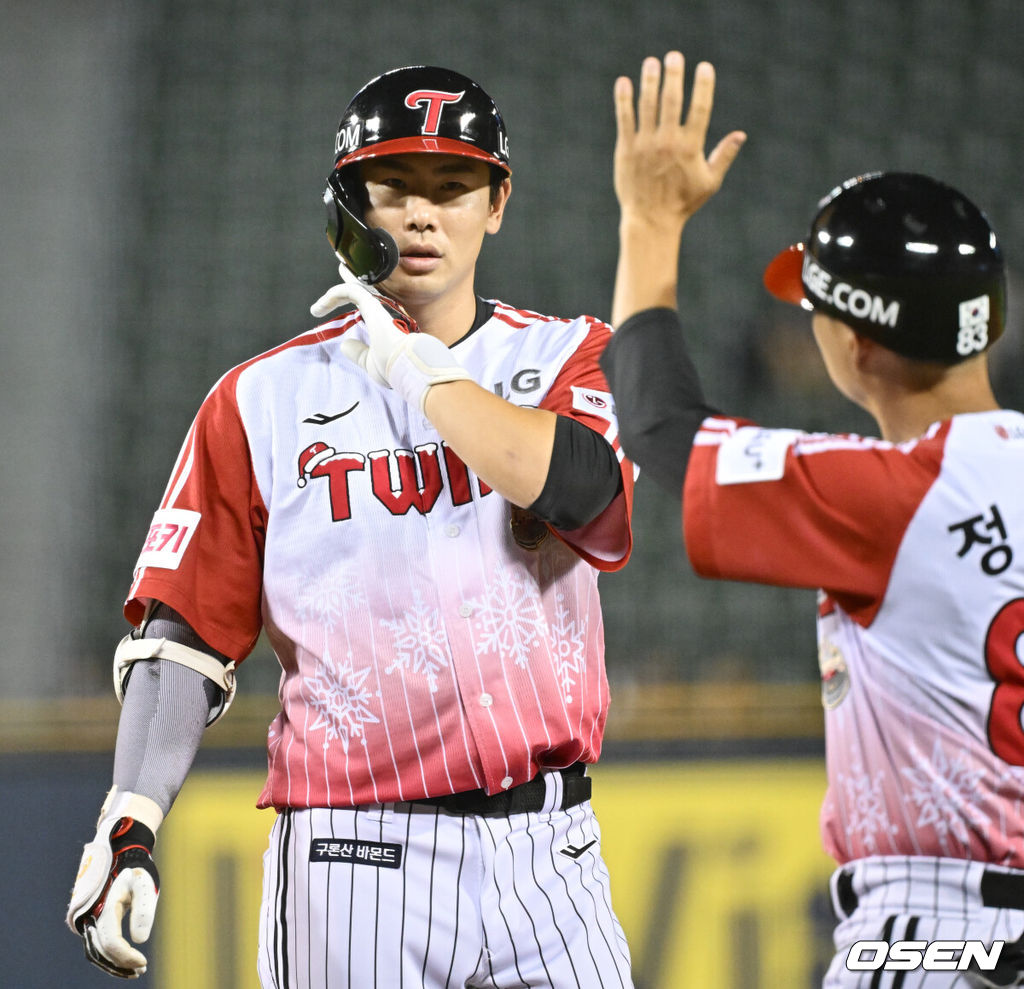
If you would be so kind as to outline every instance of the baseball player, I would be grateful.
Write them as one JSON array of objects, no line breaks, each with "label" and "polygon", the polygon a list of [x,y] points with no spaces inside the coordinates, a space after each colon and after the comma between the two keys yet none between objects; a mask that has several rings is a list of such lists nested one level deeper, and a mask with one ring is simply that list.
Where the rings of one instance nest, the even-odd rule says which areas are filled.
[{"label": "baseball player", "polygon": [[598,360],[611,329],[591,316],[563,320],[479,297],[473,283],[484,236],[498,232],[511,191],[508,137],[495,103],[472,79],[440,67],[412,66],[385,73],[361,88],[342,116],[326,196],[330,242],[342,259],[341,281],[311,308],[327,322],[229,371],[211,390],[188,434],[141,553],[124,613],[135,628],[116,651],[115,680],[123,701],[111,789],[73,891],[67,919],[92,961],[117,976],[144,973],[147,959],[127,940],[146,940],[160,888],[152,854],[155,835],[187,773],[204,727],[225,712],[235,690],[235,670],[264,630],[281,663],[280,711],[268,731],[268,778],[257,804],[277,811],[266,858],[257,968],[263,987],[381,986],[630,987],[629,951],[612,908],[586,769],[599,755],[608,706],[597,574],[624,566],[629,554],[633,469],[619,448],[616,419]]},{"label": "baseball player", "polygon": [[697,66],[689,110],[683,118],[683,57],[673,51],[663,61],[644,60],[635,110],[630,79],[616,81],[616,188],[621,208],[621,249],[613,310],[616,332],[601,362],[614,393],[624,448],[656,481],[681,498],[686,551],[697,573],[707,577],[819,589],[817,618],[829,785],[820,817],[824,846],[839,864],[830,887],[838,921],[827,987],[1011,986],[1024,979],[1024,505],[1024,414],[1000,408],[988,383],[987,351],[1004,329],[1004,264],[988,219],[963,194],[923,174],[877,173],[850,178],[821,201],[805,242],[781,253],[765,272],[772,293],[811,310],[814,336],[835,386],[877,420],[881,439],[765,428],[709,408],[687,350],[676,301],[679,238],[687,221],[719,187],[746,137],[733,131],[704,157],[715,77],[707,62]]}]

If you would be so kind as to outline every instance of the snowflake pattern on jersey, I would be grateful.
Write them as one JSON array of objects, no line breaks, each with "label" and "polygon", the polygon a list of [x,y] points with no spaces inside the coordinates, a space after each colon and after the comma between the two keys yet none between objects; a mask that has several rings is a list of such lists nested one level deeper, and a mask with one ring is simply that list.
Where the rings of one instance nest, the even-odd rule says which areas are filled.
[{"label": "snowflake pattern on jersey", "polygon": [[886,809],[883,788],[886,773],[878,771],[873,778],[865,771],[863,765],[858,761],[851,766],[851,774],[837,773],[837,782],[842,786],[845,793],[844,808],[847,815],[846,829],[849,834],[858,838],[863,848],[872,854],[879,854],[879,841],[881,837],[895,835],[899,828],[891,823]]},{"label": "snowflake pattern on jersey", "polygon": [[495,576],[489,583],[484,596],[469,602],[476,617],[474,624],[479,636],[476,644],[480,651],[510,659],[519,667],[525,668],[529,665],[533,649],[539,646],[548,631],[546,618],[539,608],[535,596],[535,583],[528,571],[498,566],[495,570]]},{"label": "snowflake pattern on jersey", "polygon": [[365,605],[366,599],[361,582],[356,575],[344,570],[328,570],[321,572],[304,574],[299,578],[295,599],[295,609],[297,617],[304,622],[313,623],[332,633],[347,611]]},{"label": "snowflake pattern on jersey", "polygon": [[303,682],[311,691],[309,703],[317,718],[309,728],[309,732],[325,730],[324,745],[326,749],[332,740],[339,739],[346,754],[352,738],[363,739],[363,724],[379,724],[379,720],[369,707],[371,691],[364,685],[372,667],[355,670],[351,662],[351,656],[346,664],[335,665],[331,660],[329,649],[325,647],[325,653],[313,677],[304,677]]},{"label": "snowflake pattern on jersey", "polygon": [[565,595],[561,593],[556,595],[555,620],[550,627],[555,643],[555,658],[556,670],[566,703],[572,703],[572,688],[577,682],[575,678],[583,674],[586,662],[585,649],[585,637],[583,623],[572,618],[569,610],[565,603]]},{"label": "snowflake pattern on jersey", "polygon": [[1009,802],[1009,811],[1015,817],[1019,818],[1024,817],[1024,767],[1012,766],[1008,764],[1004,764],[994,786],[994,792]]},{"label": "snowflake pattern on jersey", "polygon": [[918,765],[925,768],[905,767],[901,771],[911,786],[910,796],[918,810],[917,828],[932,827],[945,853],[954,853],[959,850],[950,847],[950,835],[964,846],[969,845],[968,825],[981,833],[985,828],[985,816],[977,806],[984,788],[979,785],[985,774],[984,768],[973,768],[963,750],[951,760],[939,740],[935,740],[930,760],[918,750],[912,752]]},{"label": "snowflake pattern on jersey", "polygon": [[449,667],[449,653],[447,637],[440,615],[425,604],[418,589],[413,589],[413,605],[395,620],[381,619],[380,626],[391,634],[395,660],[384,671],[389,675],[399,668],[404,674],[409,673],[424,676],[431,694],[438,690],[437,673]]}]

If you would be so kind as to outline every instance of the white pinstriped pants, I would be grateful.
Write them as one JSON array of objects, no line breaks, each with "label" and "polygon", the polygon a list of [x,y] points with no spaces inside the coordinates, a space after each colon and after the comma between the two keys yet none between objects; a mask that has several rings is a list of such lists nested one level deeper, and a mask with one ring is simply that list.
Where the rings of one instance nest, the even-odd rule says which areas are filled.
[{"label": "white pinstriped pants", "polygon": [[849,949],[858,940],[893,941],[980,940],[989,946],[993,940],[1004,940],[1003,960],[1017,959],[1024,979],[1024,942],[1014,945],[1024,934],[1024,899],[1017,910],[986,905],[982,896],[982,877],[985,871],[1003,871],[980,862],[927,857],[880,856],[852,862],[834,872],[831,884],[833,907],[840,920],[833,935],[837,950],[823,983],[823,989],[985,989],[991,986],[1024,986],[1011,975],[984,977],[979,974],[950,971],[849,971],[846,966]]},{"label": "white pinstriped pants", "polygon": [[[428,805],[403,803],[352,809],[293,810],[277,816],[264,860],[264,883],[260,925],[258,969],[263,989],[439,989],[443,987],[586,989],[632,989],[629,954],[624,935],[611,907],[608,873],[599,852],[600,830],[588,801],[566,810],[495,817],[450,814]],[[560,796],[560,775],[546,774],[552,807]]]}]

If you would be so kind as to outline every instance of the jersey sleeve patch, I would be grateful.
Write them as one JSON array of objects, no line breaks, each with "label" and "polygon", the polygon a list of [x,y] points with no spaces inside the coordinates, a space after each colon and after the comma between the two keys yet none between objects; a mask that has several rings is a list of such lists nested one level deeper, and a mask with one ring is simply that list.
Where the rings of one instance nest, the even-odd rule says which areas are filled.
[{"label": "jersey sleeve patch", "polygon": [[613,397],[610,392],[587,387],[571,386],[573,410],[599,417],[610,423],[615,423],[615,413]]},{"label": "jersey sleeve patch", "polygon": [[136,565],[136,569],[152,567],[174,570],[178,568],[201,517],[199,512],[174,508],[158,510],[154,515],[149,531]]},{"label": "jersey sleeve patch", "polygon": [[722,440],[719,449],[716,465],[716,482],[720,485],[739,484],[780,480],[784,475],[787,452],[800,434],[798,430],[766,429],[754,426],[743,426]]}]

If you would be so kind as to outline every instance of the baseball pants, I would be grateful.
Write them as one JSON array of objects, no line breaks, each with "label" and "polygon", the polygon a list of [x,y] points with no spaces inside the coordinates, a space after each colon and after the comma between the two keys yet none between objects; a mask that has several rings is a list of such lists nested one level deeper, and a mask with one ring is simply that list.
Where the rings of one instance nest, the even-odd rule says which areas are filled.
[{"label": "baseball pants", "polygon": [[[984,989],[1024,985],[1024,873],[964,860],[896,856],[870,858],[849,863],[834,872],[831,882],[833,907],[839,921],[834,933],[836,952],[822,985],[826,989]],[[951,970],[960,960],[956,952],[944,954],[946,970],[926,971],[921,964],[911,969],[888,966],[850,971],[850,951],[858,941],[893,944],[897,942],[978,941],[989,947],[995,940],[1006,941],[994,970],[981,971],[975,964],[967,971]],[[868,948],[857,952],[864,965],[885,958],[885,951]]]},{"label": "baseball pants", "polygon": [[[608,873],[599,851],[600,829],[588,801],[566,809],[493,816],[452,813],[424,804],[400,803],[350,809],[292,809],[277,815],[264,861],[264,882],[260,926],[258,969],[263,989],[332,989],[473,987],[477,989],[632,989],[629,953],[622,929],[611,908]],[[561,777],[544,774],[551,806],[556,808]]]}]

